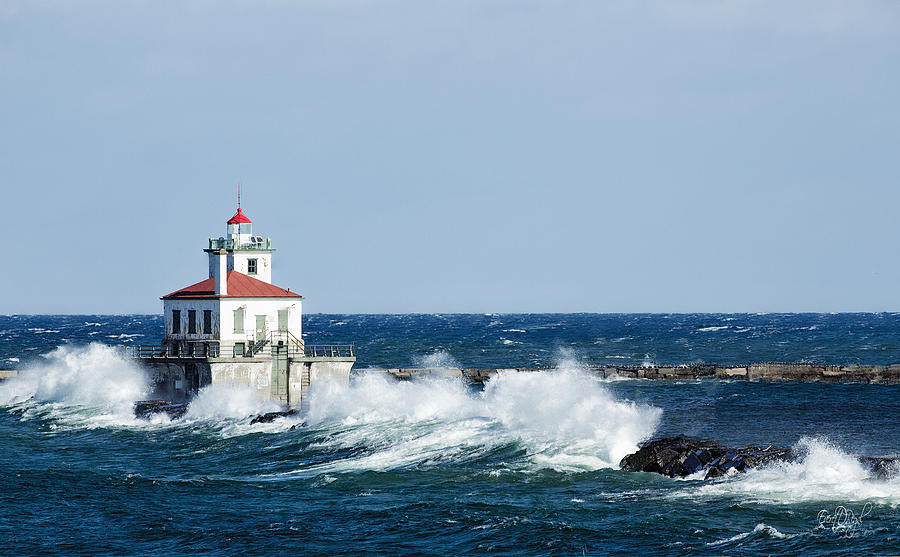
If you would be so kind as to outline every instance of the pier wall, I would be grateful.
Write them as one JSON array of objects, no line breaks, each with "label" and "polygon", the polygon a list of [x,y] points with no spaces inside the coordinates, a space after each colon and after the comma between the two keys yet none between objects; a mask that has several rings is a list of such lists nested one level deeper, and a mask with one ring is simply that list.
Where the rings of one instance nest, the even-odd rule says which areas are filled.
[{"label": "pier wall", "polygon": [[[816,381],[832,383],[850,382],[867,383],[900,383],[900,364],[884,365],[832,365],[801,363],[760,363],[740,366],[721,366],[714,364],[701,364],[686,366],[587,366],[585,370],[602,378],[628,378],[662,380],[691,380],[702,379],[768,381]],[[458,375],[471,382],[483,383],[496,374],[529,371],[549,371],[535,368],[472,369],[444,368],[441,372],[448,376]],[[415,368],[354,370],[354,372],[383,372],[402,380],[433,373],[437,370]]]},{"label": "pier wall", "polygon": [[275,400],[284,405],[292,408],[300,406],[311,383],[335,381],[345,384],[349,382],[350,371],[355,360],[351,358],[289,358],[288,363],[281,373],[282,381],[281,385],[273,385],[279,372],[273,371],[273,360],[269,358],[193,358],[185,359],[167,358],[163,360],[142,359],[141,363],[148,371],[155,388],[151,398],[184,403],[205,386],[216,385],[250,387],[261,400]]}]

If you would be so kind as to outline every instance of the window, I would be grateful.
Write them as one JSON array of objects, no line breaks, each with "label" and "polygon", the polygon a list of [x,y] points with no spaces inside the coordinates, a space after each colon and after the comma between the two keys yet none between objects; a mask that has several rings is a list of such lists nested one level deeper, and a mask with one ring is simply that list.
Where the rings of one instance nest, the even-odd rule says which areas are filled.
[{"label": "window", "polygon": [[196,310],[188,310],[188,334],[196,334],[197,330],[196,323]]},{"label": "window", "polygon": [[245,352],[245,343],[241,342],[238,342],[234,344],[234,356],[237,357],[244,356]]},{"label": "window", "polygon": [[243,308],[233,310],[234,328],[234,333],[244,333],[244,312]]},{"label": "window", "polygon": [[248,273],[249,275],[253,275],[257,274],[257,259],[248,259]]},{"label": "window", "polygon": [[280,309],[277,316],[278,318],[278,330],[280,333],[284,333],[288,331],[288,309]]},{"label": "window", "polygon": [[180,310],[172,310],[172,334],[180,334],[181,327],[180,318],[180,314],[181,314]]},{"label": "window", "polygon": [[212,334],[212,310],[203,310],[203,334]]}]

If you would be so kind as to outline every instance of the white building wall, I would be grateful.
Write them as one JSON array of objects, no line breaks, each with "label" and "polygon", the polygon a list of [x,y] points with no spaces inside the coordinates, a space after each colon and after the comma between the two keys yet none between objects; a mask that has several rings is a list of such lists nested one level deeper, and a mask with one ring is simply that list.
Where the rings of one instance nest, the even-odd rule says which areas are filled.
[{"label": "white building wall", "polygon": [[[228,270],[233,270],[252,277],[270,284],[272,283],[271,270],[271,265],[272,253],[268,251],[241,250],[228,252]],[[257,259],[257,274],[249,274],[248,261],[251,259]]]},{"label": "white building wall", "polygon": [[[165,336],[167,340],[214,340],[219,338],[220,328],[219,304],[217,299],[196,299],[192,300],[180,299],[164,300]],[[203,310],[211,311],[211,331],[208,335],[203,333]],[[192,334],[188,332],[190,330],[188,321],[189,310],[196,310],[197,314],[196,321],[196,332]],[[173,330],[173,310],[181,310],[180,326],[177,331]]]},{"label": "white building wall", "polygon": [[[266,332],[278,332],[278,310],[288,309],[288,332],[296,338],[301,340],[302,328],[302,298],[288,297],[285,298],[226,298],[221,300],[221,315],[222,322],[220,326],[222,343],[245,342],[256,337],[256,315],[266,315]],[[243,333],[235,332],[234,311],[239,308],[244,308],[244,320]]]},{"label": "white building wall", "polygon": [[[167,340],[219,340],[223,345],[238,342],[247,342],[255,338],[256,315],[266,315],[266,333],[278,332],[278,311],[284,309],[288,310],[288,332],[297,339],[302,339],[302,298],[286,297],[284,298],[234,298],[212,299],[182,299],[164,300],[164,314]],[[212,310],[212,334],[203,334],[203,310]],[[244,321],[243,332],[235,332],[234,310],[244,308]],[[188,316],[190,309],[197,312],[197,333],[189,334]],[[180,327],[178,331],[173,331],[173,310],[181,310]]]}]

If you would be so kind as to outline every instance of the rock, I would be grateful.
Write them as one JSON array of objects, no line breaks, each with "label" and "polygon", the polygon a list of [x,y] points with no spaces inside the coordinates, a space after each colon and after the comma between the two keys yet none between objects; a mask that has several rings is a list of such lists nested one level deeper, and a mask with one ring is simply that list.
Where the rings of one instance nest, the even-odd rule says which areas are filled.
[{"label": "rock", "polygon": [[897,475],[900,470],[900,465],[898,465],[898,455],[885,455],[887,456],[869,457],[861,457],[860,461],[870,469],[875,477],[879,479],[886,479]]},{"label": "rock", "polygon": [[714,441],[693,439],[682,437],[657,439],[643,444],[637,452],[623,458],[619,465],[623,470],[661,473],[670,477],[682,477],[695,473],[704,467],[706,463],[725,454],[726,450]]},{"label": "rock", "polygon": [[[801,456],[791,448],[776,448],[772,446],[762,448],[754,446],[738,447],[724,447],[716,441],[677,437],[652,440],[641,445],[638,451],[623,458],[620,463],[620,469],[630,471],[656,472],[671,477],[684,477],[705,471],[704,479],[710,479],[738,473],[771,462],[792,462]],[[896,454],[876,457],[860,457],[860,462],[873,472],[874,476],[881,479],[895,476],[900,470],[900,463]]]},{"label": "rock", "polygon": [[671,477],[685,477],[706,470],[704,478],[714,478],[745,470],[775,460],[791,460],[796,457],[791,449],[777,448],[742,447],[738,448],[724,447],[715,441],[680,437],[653,440],[642,445],[638,451],[622,459],[620,466],[623,470],[634,471],[655,472]]},{"label": "rock", "polygon": [[176,419],[182,417],[187,411],[187,403],[174,403],[170,401],[160,400],[148,400],[146,401],[136,401],[134,407],[134,412],[136,417],[144,419],[149,419],[154,414],[165,413],[172,419]]},{"label": "rock", "polygon": [[292,410],[271,412],[255,416],[250,422],[250,425],[261,423],[269,423],[273,422],[276,418],[292,416],[298,413],[296,409],[290,409]]}]

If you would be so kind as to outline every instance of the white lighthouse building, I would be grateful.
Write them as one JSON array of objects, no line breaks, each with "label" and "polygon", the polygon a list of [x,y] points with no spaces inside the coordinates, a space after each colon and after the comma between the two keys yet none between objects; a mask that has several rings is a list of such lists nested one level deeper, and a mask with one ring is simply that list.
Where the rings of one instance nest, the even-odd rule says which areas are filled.
[{"label": "white lighthouse building", "polygon": [[158,396],[176,401],[185,400],[204,386],[211,384],[247,385],[263,399],[275,399],[290,407],[298,406],[310,384],[319,380],[347,381],[355,358],[350,345],[307,346],[302,339],[302,295],[272,284],[272,250],[270,238],[254,235],[251,221],[238,204],[237,213],[227,221],[226,236],[209,239],[207,252],[209,265],[208,278],[163,296],[165,335],[161,346],[135,346],[135,354],[153,370]]},{"label": "white lighthouse building", "polygon": [[207,353],[211,343],[220,355],[245,356],[248,352],[257,353],[267,344],[281,343],[301,350],[303,345],[301,338],[302,297],[298,294],[271,284],[271,261],[274,250],[270,246],[270,239],[252,235],[252,222],[238,206],[237,213],[227,221],[227,237],[209,238],[209,247],[205,251],[209,258],[209,276],[204,280],[163,296],[167,343],[170,350],[187,354]]}]

